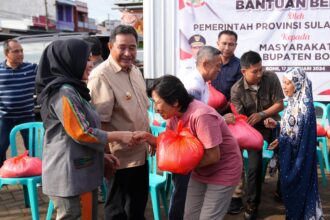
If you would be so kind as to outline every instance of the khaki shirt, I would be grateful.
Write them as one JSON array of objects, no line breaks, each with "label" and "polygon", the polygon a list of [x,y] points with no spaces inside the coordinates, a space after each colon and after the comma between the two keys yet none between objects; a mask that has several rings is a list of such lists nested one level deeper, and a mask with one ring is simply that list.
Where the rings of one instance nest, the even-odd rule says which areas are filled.
[{"label": "khaki shirt", "polygon": [[[122,69],[114,60],[110,55],[108,59],[96,67],[92,72],[88,82],[88,87],[90,90],[93,104],[100,116],[104,128],[108,131],[149,131],[149,127],[147,110],[149,106],[149,100],[147,96],[145,83],[142,75],[138,68],[133,66],[129,73],[122,71]],[[121,164],[119,169],[140,166],[145,163],[147,154],[147,144],[142,144],[135,146],[128,146],[118,142],[113,142],[109,144],[111,153],[118,157]]]},{"label": "khaki shirt", "polygon": [[[279,80],[277,76],[274,72],[265,71],[259,84],[259,89],[255,90],[249,86],[243,77],[234,84],[231,89],[231,101],[235,106],[239,114],[243,114],[249,117],[249,116],[253,114],[267,109],[277,102],[281,102],[284,98],[283,91]],[[257,123],[254,127],[261,132],[264,136],[271,131],[270,129],[266,129],[262,120],[261,122]],[[277,120],[281,119],[278,114],[270,116]]]}]

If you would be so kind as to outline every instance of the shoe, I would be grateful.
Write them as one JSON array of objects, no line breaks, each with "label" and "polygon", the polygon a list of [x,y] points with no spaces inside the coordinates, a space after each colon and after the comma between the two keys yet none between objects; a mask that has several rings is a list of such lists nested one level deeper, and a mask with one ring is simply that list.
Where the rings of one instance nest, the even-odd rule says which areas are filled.
[{"label": "shoe", "polygon": [[244,213],[244,219],[247,220],[257,220],[257,209],[256,205],[252,204],[247,204],[247,206]]},{"label": "shoe", "polygon": [[231,201],[229,208],[227,212],[229,214],[239,214],[243,209],[243,205],[242,198],[232,198]]}]

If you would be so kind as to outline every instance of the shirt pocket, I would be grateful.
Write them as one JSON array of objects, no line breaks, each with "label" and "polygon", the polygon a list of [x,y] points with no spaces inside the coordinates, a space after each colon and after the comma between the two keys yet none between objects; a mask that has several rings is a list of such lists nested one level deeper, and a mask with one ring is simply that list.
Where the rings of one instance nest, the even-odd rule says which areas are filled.
[{"label": "shirt pocket", "polygon": [[268,108],[272,105],[270,97],[269,97],[265,95],[259,95],[259,107],[258,111],[264,110]]}]

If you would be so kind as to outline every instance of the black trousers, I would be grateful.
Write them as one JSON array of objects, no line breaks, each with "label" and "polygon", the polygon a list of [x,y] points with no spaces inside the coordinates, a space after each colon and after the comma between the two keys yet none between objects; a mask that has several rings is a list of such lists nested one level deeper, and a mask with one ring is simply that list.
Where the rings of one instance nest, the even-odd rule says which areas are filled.
[{"label": "black trousers", "polygon": [[[258,151],[252,150],[248,150],[248,166],[247,185],[247,189],[246,193],[247,199],[247,203],[253,204],[257,207],[259,206],[261,198],[262,184],[262,150]],[[262,135],[264,139],[265,140],[270,144],[274,139],[271,129],[263,129],[261,130],[257,129]]]},{"label": "black trousers", "polygon": [[136,167],[117,170],[115,175],[110,181],[108,185],[108,191],[107,198],[105,204],[104,210],[105,220],[146,220],[144,215],[148,199],[149,187],[149,175],[148,160],[144,165]]},{"label": "black trousers", "polygon": [[258,151],[252,150],[248,150],[248,165],[247,186],[247,192],[246,190],[247,198],[247,202],[251,204],[255,204],[258,208],[258,206],[260,202],[262,186],[262,150]]}]

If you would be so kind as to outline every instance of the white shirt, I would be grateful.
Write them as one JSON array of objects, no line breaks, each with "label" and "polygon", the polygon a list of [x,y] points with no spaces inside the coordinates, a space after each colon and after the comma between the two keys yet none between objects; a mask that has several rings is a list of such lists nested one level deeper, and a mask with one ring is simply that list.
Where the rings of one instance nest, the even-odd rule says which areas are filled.
[{"label": "white shirt", "polygon": [[179,78],[183,83],[185,87],[190,95],[194,96],[194,98],[206,104],[207,104],[209,96],[209,91],[207,83],[204,80],[201,74],[197,69],[198,68],[194,68],[193,70],[180,73]]}]

